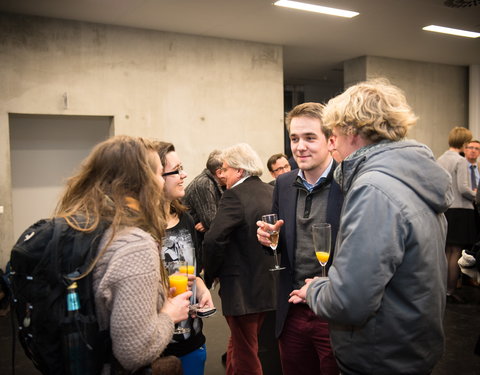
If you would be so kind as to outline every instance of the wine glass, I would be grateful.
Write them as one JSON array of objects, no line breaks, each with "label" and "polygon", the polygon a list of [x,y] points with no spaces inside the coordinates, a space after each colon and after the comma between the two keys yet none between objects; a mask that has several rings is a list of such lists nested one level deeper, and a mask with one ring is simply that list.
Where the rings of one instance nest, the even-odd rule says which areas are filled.
[{"label": "wine glass", "polygon": [[312,225],[313,242],[315,254],[321,266],[322,270],[321,276],[326,277],[325,267],[328,261],[330,255],[331,243],[331,225],[327,223],[321,223]]},{"label": "wine glass", "polygon": [[[176,296],[187,291],[188,289],[188,274],[194,273],[194,266],[190,265],[185,261],[172,261],[170,262],[166,262],[166,268],[168,272],[169,276],[169,280],[170,288],[175,288],[173,292],[172,291],[172,296]],[[182,334],[189,333],[190,329],[187,327],[181,327],[182,322],[175,324],[174,334]]]},{"label": "wine glass", "polygon": [[[278,255],[276,250],[278,245],[279,237],[279,231],[274,231],[266,230],[270,235],[270,248],[272,249],[274,256],[275,264],[274,268],[270,269],[270,271],[277,271],[285,269],[285,267],[280,267],[278,260]],[[278,218],[277,214],[269,214],[267,215],[263,215],[262,217],[262,221],[268,224],[274,225],[278,220]]]}]

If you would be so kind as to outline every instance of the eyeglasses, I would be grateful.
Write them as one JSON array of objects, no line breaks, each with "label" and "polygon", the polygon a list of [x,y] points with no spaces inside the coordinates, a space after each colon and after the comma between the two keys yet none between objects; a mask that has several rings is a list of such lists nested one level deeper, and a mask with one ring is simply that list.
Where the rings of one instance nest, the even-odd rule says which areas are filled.
[{"label": "eyeglasses", "polygon": [[279,167],[271,171],[275,173],[282,170],[290,170],[290,166],[291,165],[287,164],[286,165]]},{"label": "eyeglasses", "polygon": [[467,146],[466,148],[465,146],[466,149],[480,151],[480,147]]},{"label": "eyeglasses", "polygon": [[168,172],[162,174],[162,177],[178,174],[184,173],[184,169],[182,165],[180,165],[176,170]]}]

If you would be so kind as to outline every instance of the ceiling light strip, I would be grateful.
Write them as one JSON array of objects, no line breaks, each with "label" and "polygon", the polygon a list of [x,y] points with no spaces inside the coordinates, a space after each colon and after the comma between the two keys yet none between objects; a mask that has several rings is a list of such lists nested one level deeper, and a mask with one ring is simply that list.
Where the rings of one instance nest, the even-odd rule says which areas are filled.
[{"label": "ceiling light strip", "polygon": [[307,11],[319,13],[324,14],[350,18],[357,16],[359,13],[357,12],[339,9],[310,4],[295,1],[287,0],[279,0],[274,3],[274,5],[294,9]]},{"label": "ceiling light strip", "polygon": [[422,28],[423,30],[435,32],[442,33],[459,36],[472,38],[476,38],[480,37],[480,33],[451,28],[434,25],[430,25]]}]

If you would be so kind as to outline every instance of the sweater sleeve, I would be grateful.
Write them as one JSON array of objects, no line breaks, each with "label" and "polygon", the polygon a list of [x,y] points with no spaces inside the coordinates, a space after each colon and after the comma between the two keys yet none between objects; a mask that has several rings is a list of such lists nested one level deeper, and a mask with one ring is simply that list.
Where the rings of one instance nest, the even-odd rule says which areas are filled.
[{"label": "sweater sleeve", "polygon": [[465,198],[471,201],[475,201],[475,191],[472,190],[470,183],[469,169],[470,165],[464,158],[460,158],[456,164],[457,174],[456,173],[457,179],[457,183],[458,189],[461,195]]},{"label": "sweater sleeve", "polygon": [[160,313],[165,297],[163,288],[160,281],[160,262],[158,249],[154,241],[149,236],[146,238],[130,234],[129,238],[124,242],[117,240],[109,247],[108,252],[114,252],[106,266],[100,287],[101,296],[109,315],[109,324],[113,354],[124,368],[128,370],[134,370],[153,362],[163,351],[171,339],[173,334],[174,324],[168,315]]}]

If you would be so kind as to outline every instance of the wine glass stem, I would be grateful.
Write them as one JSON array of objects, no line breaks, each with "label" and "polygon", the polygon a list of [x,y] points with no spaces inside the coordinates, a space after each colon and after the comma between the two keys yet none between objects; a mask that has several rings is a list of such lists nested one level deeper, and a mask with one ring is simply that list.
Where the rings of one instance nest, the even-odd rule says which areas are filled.
[{"label": "wine glass stem", "polygon": [[321,268],[322,268],[322,272],[321,273],[322,277],[325,277],[326,275],[325,270],[325,266],[322,265]]},{"label": "wine glass stem", "polygon": [[272,249],[273,251],[275,263],[275,267],[278,268],[279,268],[278,255],[276,249]]}]

